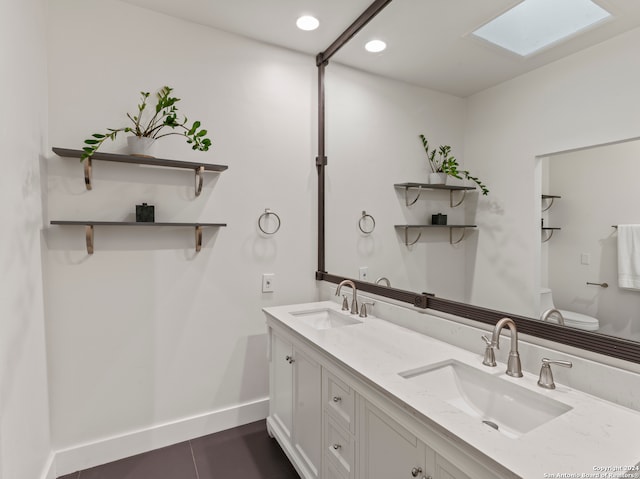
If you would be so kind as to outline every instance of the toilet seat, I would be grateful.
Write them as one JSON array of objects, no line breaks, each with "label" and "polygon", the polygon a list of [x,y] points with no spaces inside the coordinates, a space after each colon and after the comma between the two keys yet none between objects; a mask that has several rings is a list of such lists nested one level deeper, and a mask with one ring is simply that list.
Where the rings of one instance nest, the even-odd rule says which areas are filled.
[{"label": "toilet seat", "polygon": [[[563,317],[565,325],[578,329],[590,331],[597,331],[599,328],[599,321],[597,318],[573,311],[563,310],[559,310]],[[553,301],[551,288],[541,288],[540,292],[541,294],[541,308],[543,312],[549,309],[555,308]]]},{"label": "toilet seat", "polygon": [[566,326],[570,326],[579,329],[591,331],[597,331],[599,328],[599,320],[596,318],[576,312],[563,310],[559,310],[563,317]]}]

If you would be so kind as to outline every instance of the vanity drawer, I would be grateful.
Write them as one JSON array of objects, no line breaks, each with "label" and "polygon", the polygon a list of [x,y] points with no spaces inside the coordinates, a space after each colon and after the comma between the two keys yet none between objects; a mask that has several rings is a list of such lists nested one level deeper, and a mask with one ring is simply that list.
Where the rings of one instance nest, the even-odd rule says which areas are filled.
[{"label": "vanity drawer", "polygon": [[355,448],[355,441],[352,435],[347,431],[335,423],[331,417],[325,416],[324,453],[328,463],[334,466],[332,469],[338,473],[338,477],[350,478],[354,478]]},{"label": "vanity drawer", "polygon": [[353,389],[329,371],[323,368],[323,400],[325,408],[336,421],[340,425],[352,433],[355,433],[355,395]]},{"label": "vanity drawer", "polygon": [[349,479],[349,477],[344,475],[342,472],[339,472],[339,468],[334,465],[331,461],[325,459],[324,464],[324,472],[322,476],[323,479]]}]

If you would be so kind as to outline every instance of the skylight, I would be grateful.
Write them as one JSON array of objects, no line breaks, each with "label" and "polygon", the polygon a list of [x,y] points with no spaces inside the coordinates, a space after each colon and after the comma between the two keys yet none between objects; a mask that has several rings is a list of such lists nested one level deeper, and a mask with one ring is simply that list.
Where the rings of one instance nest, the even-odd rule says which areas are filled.
[{"label": "skylight", "polygon": [[524,0],[516,6],[473,32],[474,35],[515,53],[521,56],[528,56],[544,48],[549,45],[571,36],[611,16],[611,14],[590,0]]}]

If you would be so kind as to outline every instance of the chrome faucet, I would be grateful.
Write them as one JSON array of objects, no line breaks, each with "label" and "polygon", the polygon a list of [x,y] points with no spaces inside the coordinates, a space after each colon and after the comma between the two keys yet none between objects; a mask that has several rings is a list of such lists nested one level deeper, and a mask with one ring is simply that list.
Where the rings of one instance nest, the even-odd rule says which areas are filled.
[{"label": "chrome faucet", "polygon": [[379,284],[383,282],[385,282],[387,287],[390,287],[391,285],[390,281],[388,278],[384,277],[378,277],[380,278],[376,279],[375,284]]},{"label": "chrome faucet", "polygon": [[351,287],[353,291],[352,294],[352,299],[350,313],[353,314],[358,314],[357,289],[353,281],[349,280],[343,280],[338,286],[335,295],[340,297],[340,292],[343,285],[346,285]]},{"label": "chrome faucet", "polygon": [[538,382],[536,383],[541,387],[547,389],[555,389],[556,387],[554,381],[553,376],[550,365],[555,364],[563,367],[572,368],[572,361],[556,360],[552,360],[545,358],[543,358]]},{"label": "chrome faucet", "polygon": [[500,331],[506,326],[510,328],[511,339],[510,350],[507,365],[506,374],[513,377],[523,377],[520,358],[518,351],[518,341],[517,328],[515,322],[511,319],[505,317],[498,321],[494,329],[491,340],[490,347],[499,349]]},{"label": "chrome faucet", "polygon": [[486,346],[483,361],[483,365],[490,366],[488,367],[493,367],[497,366],[495,356],[494,349],[491,342],[488,337],[483,335],[481,338],[485,342]]},{"label": "chrome faucet", "polygon": [[543,312],[540,318],[543,321],[547,321],[551,316],[555,316],[557,319],[559,324],[563,326],[565,325],[564,319],[563,316],[559,310],[552,308]]}]

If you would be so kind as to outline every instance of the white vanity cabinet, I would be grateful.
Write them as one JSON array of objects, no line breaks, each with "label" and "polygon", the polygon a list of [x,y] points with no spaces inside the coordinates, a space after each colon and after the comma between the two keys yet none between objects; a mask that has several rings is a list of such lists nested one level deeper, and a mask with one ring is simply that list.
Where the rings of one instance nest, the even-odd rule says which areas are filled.
[{"label": "white vanity cabinet", "polygon": [[441,456],[384,412],[363,399],[361,406],[360,455],[360,477],[370,479],[404,478],[433,479],[471,479],[471,477],[463,472]]},{"label": "white vanity cabinet", "polygon": [[284,333],[276,332],[270,327],[270,395],[268,427],[270,434],[276,437],[287,454],[296,466],[297,470],[306,479],[315,479],[320,477],[321,461],[321,366],[304,352],[304,348]]},{"label": "white vanity cabinet", "polygon": [[324,351],[298,334],[280,326],[277,321],[270,318],[268,322],[270,341],[270,413],[267,423],[269,431],[276,438],[291,461],[304,479],[453,479],[501,479],[518,477],[463,443],[454,439],[445,431],[438,430],[382,392],[367,378],[359,377]]}]

